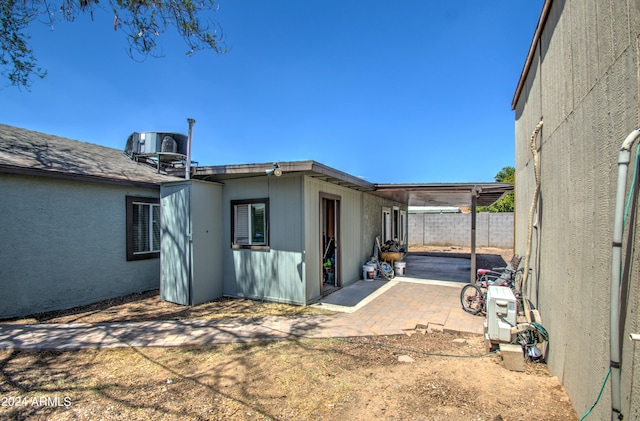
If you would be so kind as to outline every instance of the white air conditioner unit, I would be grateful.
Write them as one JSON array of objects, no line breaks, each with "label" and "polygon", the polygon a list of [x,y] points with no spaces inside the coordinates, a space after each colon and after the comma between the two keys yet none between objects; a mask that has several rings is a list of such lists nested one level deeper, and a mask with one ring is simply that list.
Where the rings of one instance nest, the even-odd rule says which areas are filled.
[{"label": "white air conditioner unit", "polygon": [[489,335],[490,340],[496,341],[507,342],[511,342],[511,328],[517,325],[517,302],[513,293],[509,287],[499,286],[489,286],[487,296],[487,322],[488,326],[487,330]]}]

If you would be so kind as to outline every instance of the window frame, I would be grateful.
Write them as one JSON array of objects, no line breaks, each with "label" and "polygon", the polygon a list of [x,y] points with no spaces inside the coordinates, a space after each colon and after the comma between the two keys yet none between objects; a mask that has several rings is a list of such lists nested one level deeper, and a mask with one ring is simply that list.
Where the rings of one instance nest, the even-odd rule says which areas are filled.
[{"label": "window frame", "polygon": [[399,241],[401,245],[405,245],[408,241],[408,220],[407,211],[402,209],[400,209],[399,214],[400,218],[399,225]]},{"label": "window frame", "polygon": [[[134,205],[140,205],[140,204],[149,206],[150,214],[151,216],[153,214],[152,207],[157,207],[159,211],[158,216],[158,228],[161,233],[160,199],[156,198],[131,196],[126,196],[126,249],[127,261],[133,261],[149,259],[155,259],[160,257],[160,242],[158,250],[151,250],[143,252],[134,252],[135,236],[134,222],[133,213]],[[153,218],[150,218],[150,236],[153,236]],[[150,248],[153,247],[152,237],[150,237]]]},{"label": "window frame", "polygon": [[[270,250],[270,213],[269,198],[259,198],[253,199],[230,200],[230,243],[232,249],[265,250]],[[265,207],[265,227],[266,231],[265,240],[265,244],[236,244],[235,241],[236,217],[236,206],[241,205],[253,205],[256,204],[263,204]],[[249,232],[249,241],[251,241],[252,234]],[[252,223],[249,223],[249,228],[251,228]]]},{"label": "window frame", "polygon": [[392,217],[391,218],[392,212],[391,207],[386,207],[382,207],[382,228],[381,226],[382,234],[382,243],[384,244],[388,241],[393,239],[393,227],[392,229],[393,224]]},{"label": "window frame", "polygon": [[392,240],[400,242],[401,241],[400,236],[400,210],[398,206],[393,206],[392,211],[391,217],[392,221],[391,223],[392,225]]}]

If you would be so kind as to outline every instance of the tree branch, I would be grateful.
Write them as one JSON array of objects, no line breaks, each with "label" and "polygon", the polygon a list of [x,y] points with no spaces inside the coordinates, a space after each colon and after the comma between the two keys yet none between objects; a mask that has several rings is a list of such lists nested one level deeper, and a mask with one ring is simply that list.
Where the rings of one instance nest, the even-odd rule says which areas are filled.
[{"label": "tree branch", "polygon": [[170,28],[174,27],[187,46],[187,55],[192,55],[195,51],[209,49],[220,55],[227,52],[222,29],[215,21],[206,19],[206,12],[218,10],[215,0],[107,0],[105,7],[97,0],[63,0],[59,7],[53,7],[51,0],[4,0],[0,6],[0,73],[11,85],[29,88],[33,75],[42,78],[46,76],[46,72],[37,66],[37,61],[29,45],[30,36],[24,31],[36,20],[46,23],[53,28],[56,21],[64,21],[73,22],[80,14],[89,14],[92,18],[98,7],[114,15],[113,28],[124,32],[129,46],[129,54],[133,59],[135,55],[148,56],[157,56],[159,38]]}]

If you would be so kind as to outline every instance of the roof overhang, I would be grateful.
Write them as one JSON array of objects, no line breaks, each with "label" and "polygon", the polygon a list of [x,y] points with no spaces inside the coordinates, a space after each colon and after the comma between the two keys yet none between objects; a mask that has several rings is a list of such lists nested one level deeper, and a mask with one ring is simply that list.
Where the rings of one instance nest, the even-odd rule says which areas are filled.
[{"label": "roof overhang", "polygon": [[[319,180],[361,191],[367,192],[391,200],[411,206],[469,206],[472,202],[472,197],[476,196],[476,205],[481,206],[489,206],[513,190],[513,185],[506,183],[443,183],[421,184],[375,184],[311,160],[307,161],[277,162],[285,177],[291,174],[304,175]],[[270,162],[258,164],[241,164],[214,166],[205,166],[193,168],[192,178],[207,181],[225,182],[225,180],[242,179],[256,177],[268,177],[267,171],[272,170],[274,164]]]},{"label": "roof overhang", "polygon": [[[159,189],[162,181],[142,181],[135,179],[129,179],[124,175],[119,173],[118,177],[99,176],[88,174],[79,174],[77,173],[24,167],[0,164],[0,173],[9,174],[57,179],[95,183],[144,188],[155,189]],[[165,177],[166,180],[178,180],[173,177]]]},{"label": "roof overhang", "polygon": [[493,182],[491,183],[443,183],[421,184],[378,184],[373,194],[411,206],[469,206],[472,202],[472,197],[476,197],[476,206],[490,206],[514,189],[513,185],[506,183]]},{"label": "roof overhang", "polygon": [[540,38],[548,17],[551,6],[552,0],[545,0],[530,47],[514,95],[511,106],[512,110],[515,110],[521,93],[524,88],[525,82],[529,71],[532,65],[536,49],[539,44]]},{"label": "roof overhang", "polygon": [[[362,179],[343,172],[314,161],[310,160],[308,161],[278,162],[279,167],[282,169],[284,175],[295,173],[298,174],[303,174],[312,178],[343,186],[360,191],[372,191],[376,188],[374,184]],[[270,163],[225,165],[219,166],[205,166],[193,168],[192,178],[197,179],[216,181],[223,182],[226,180],[253,177],[267,177],[267,171],[272,170],[274,165],[271,161]]]}]

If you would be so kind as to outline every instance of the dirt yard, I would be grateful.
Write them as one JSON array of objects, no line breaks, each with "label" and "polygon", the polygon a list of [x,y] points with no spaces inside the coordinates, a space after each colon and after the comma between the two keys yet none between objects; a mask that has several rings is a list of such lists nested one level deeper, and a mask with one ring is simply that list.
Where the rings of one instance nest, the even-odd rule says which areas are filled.
[{"label": "dirt yard", "polygon": [[[173,420],[239,420],[254,419],[305,420],[309,419],[354,420],[385,419],[390,420],[577,420],[576,415],[562,386],[543,364],[527,362],[525,372],[513,372],[503,368],[499,354],[486,354],[481,336],[418,331],[395,336],[321,340],[302,339],[289,341],[176,348],[136,348],[56,352],[0,351],[0,419]],[[249,315],[299,315],[318,311],[308,307],[296,307],[241,300],[224,300],[187,308],[159,301],[157,290],[68,311],[44,314],[7,323],[44,323],[126,321],[158,319],[239,317]]]}]

